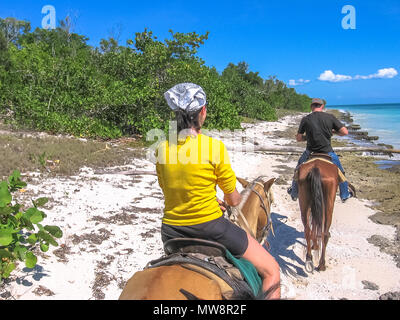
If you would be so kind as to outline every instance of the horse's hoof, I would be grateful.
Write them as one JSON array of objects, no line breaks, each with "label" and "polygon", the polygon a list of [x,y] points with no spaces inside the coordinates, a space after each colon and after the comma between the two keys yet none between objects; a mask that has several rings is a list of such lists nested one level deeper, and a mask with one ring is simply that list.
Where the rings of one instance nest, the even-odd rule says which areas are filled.
[{"label": "horse's hoof", "polygon": [[325,271],[326,271],[326,266],[318,266],[316,269],[318,272]]},{"label": "horse's hoof", "polygon": [[314,266],[312,261],[306,261],[305,264],[305,268],[308,273],[313,273],[314,269]]}]

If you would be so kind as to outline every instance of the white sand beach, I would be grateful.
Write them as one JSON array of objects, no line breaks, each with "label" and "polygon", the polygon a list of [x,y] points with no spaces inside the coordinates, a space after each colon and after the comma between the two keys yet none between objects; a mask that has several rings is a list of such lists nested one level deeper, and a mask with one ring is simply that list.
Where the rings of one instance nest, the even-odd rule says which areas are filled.
[{"label": "white sand beach", "polygon": [[[132,159],[131,164],[123,167],[106,168],[109,173],[97,173],[91,168],[82,168],[78,176],[48,179],[43,179],[39,173],[30,173],[34,182],[27,186],[30,198],[49,197],[50,201],[45,211],[48,216],[44,223],[58,225],[65,232],[58,248],[52,247],[47,254],[39,253],[38,264],[34,270],[27,270],[21,262],[8,282],[0,288],[1,297],[8,299],[52,299],[63,300],[118,299],[127,280],[137,271],[142,270],[149,261],[160,257],[163,253],[160,231],[163,206],[163,196],[155,175],[129,176],[112,172],[130,170],[155,171],[155,165],[145,159]],[[351,199],[343,204],[337,196],[330,239],[327,249],[327,271],[306,274],[304,266],[305,255],[303,230],[298,203],[292,201],[286,191],[288,184],[274,184],[273,189],[275,200],[272,210],[275,237],[269,237],[272,253],[281,267],[282,287],[282,299],[375,299],[388,291],[400,291],[400,273],[392,257],[367,241],[372,235],[381,235],[392,240],[395,236],[395,227],[375,224],[368,217],[376,212],[370,208],[371,203],[361,199]],[[297,157],[233,151],[229,151],[232,161],[232,166],[237,176],[251,180],[259,176],[279,177],[281,164],[295,169]],[[256,136],[258,142],[268,146],[281,146],[291,142],[284,138],[274,138],[273,131],[282,130],[299,122],[299,116],[288,116],[276,122],[262,122],[255,124],[245,124],[247,136]],[[222,138],[228,146],[233,140],[229,135],[212,132],[213,136]],[[365,289],[362,281],[369,281],[379,286],[377,290]],[[235,136],[235,145],[245,143],[241,137]]]}]

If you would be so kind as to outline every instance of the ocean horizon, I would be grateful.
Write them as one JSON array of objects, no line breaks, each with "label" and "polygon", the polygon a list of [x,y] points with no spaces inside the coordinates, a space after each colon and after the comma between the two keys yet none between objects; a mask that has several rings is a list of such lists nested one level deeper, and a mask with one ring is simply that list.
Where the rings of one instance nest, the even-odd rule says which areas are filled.
[{"label": "ocean horizon", "polygon": [[327,106],[327,109],[335,109],[344,112],[348,112],[351,114],[355,124],[359,124],[364,131],[367,131],[370,136],[378,136],[379,140],[375,143],[382,143],[391,145],[396,149],[400,149],[400,103],[388,103],[386,104],[361,104],[339,105],[331,105]]}]

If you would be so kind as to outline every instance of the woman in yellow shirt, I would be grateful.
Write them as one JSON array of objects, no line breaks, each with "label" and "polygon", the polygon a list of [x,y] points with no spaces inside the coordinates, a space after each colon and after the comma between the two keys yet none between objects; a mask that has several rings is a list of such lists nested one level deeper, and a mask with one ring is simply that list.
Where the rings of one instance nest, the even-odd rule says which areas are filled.
[{"label": "woman in yellow shirt", "polygon": [[[241,196],[236,187],[236,177],[231,167],[226,147],[222,142],[202,134],[200,130],[207,116],[206,96],[202,88],[192,83],[184,83],[176,86],[165,93],[165,97],[169,106],[176,114],[178,138],[176,142],[168,141],[161,143],[157,150],[157,162],[156,167],[159,184],[164,194],[165,200],[164,216],[161,230],[163,242],[176,238],[186,237],[207,239],[221,243],[234,255],[245,258],[253,264],[263,279],[263,290],[266,291],[280,283],[280,273],[279,266],[273,257],[251,236],[242,229],[223,217],[222,204],[216,197],[216,184],[224,193],[224,200],[228,205],[237,206],[241,200]],[[280,299],[280,287],[270,295],[275,299]]]}]

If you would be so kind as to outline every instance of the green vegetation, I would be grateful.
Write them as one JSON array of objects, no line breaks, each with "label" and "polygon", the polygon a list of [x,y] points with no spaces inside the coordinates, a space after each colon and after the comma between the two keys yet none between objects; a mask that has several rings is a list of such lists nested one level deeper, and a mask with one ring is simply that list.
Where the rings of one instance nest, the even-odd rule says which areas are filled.
[{"label": "green vegetation", "polygon": [[[39,171],[51,176],[62,175],[68,176],[78,174],[83,165],[100,171],[103,167],[123,166],[132,161],[132,159],[145,158],[145,152],[141,150],[146,145],[140,140],[135,140],[131,138],[125,138],[117,142],[111,141],[106,142],[94,140],[82,141],[79,139],[74,139],[63,137],[45,136],[37,134],[25,136],[21,132],[8,135],[0,134],[0,147],[1,151],[0,174],[0,180],[6,177],[16,168],[22,172],[26,172]],[[29,182],[30,177],[26,177],[26,181]]]},{"label": "green vegetation", "polygon": [[0,260],[0,281],[5,278],[9,277],[11,273],[16,267],[16,260],[24,261],[26,267],[31,269],[35,267],[37,262],[37,257],[33,252],[39,244],[41,252],[47,252],[50,245],[59,246],[55,238],[61,238],[63,234],[60,228],[56,226],[44,226],[40,224],[47,215],[38,208],[43,207],[48,202],[48,198],[41,198],[31,202],[34,206],[24,211],[21,205],[16,202],[13,205],[13,198],[11,194],[26,187],[26,183],[20,180],[20,171],[14,171],[7,181],[0,182]]},{"label": "green vegetation", "polygon": [[311,100],[308,96],[299,94],[274,77],[263,79],[256,73],[250,71],[245,61],[236,65],[230,63],[221,75],[197,56],[197,49],[208,39],[208,34],[170,32],[170,38],[160,42],[149,29],[137,34],[124,45],[112,38],[102,40],[97,48],[87,45],[88,38],[71,32],[68,21],[60,23],[60,27],[54,30],[37,29],[31,32],[30,22],[7,18],[0,20],[0,116],[8,122],[20,127],[29,128],[54,133],[67,133],[75,136],[111,139],[135,133],[143,135],[152,128],[168,129],[168,121],[173,115],[164,101],[163,93],[176,84],[182,82],[194,82],[203,87],[208,96],[209,105],[206,126],[210,128],[239,128],[241,117],[245,117],[263,120],[277,120],[276,109],[307,110]]}]

